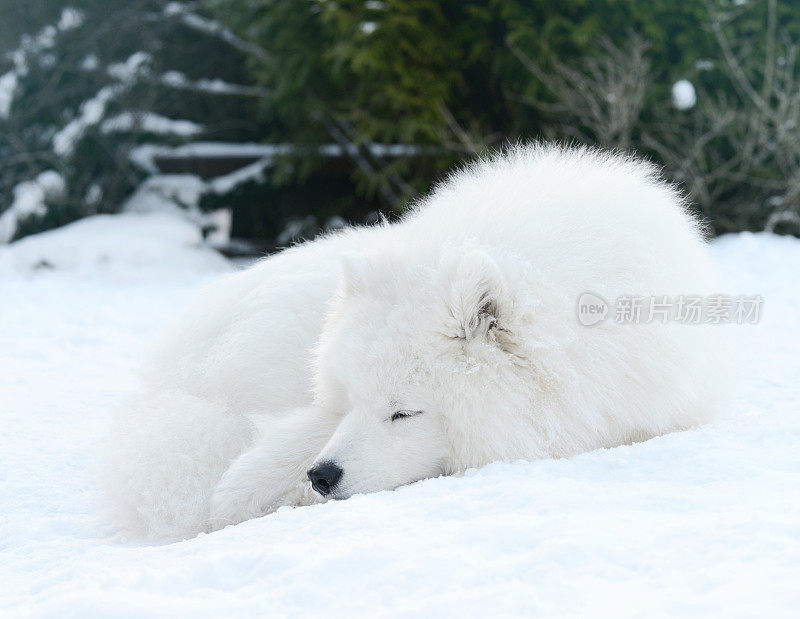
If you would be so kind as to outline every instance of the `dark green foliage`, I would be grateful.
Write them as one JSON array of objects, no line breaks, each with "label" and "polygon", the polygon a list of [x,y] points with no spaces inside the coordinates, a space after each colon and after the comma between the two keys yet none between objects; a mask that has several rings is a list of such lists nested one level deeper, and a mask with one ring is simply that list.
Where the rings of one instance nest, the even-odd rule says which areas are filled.
[{"label": "dark green foliage", "polygon": [[[547,85],[524,69],[510,47],[523,48],[548,71],[551,58],[582,59],[595,53],[598,36],[609,35],[621,42],[635,30],[647,37],[658,78],[650,99],[667,100],[672,78],[686,75],[695,59],[706,55],[714,43],[700,25],[703,2],[565,0],[561,2],[510,0],[387,0],[382,2],[297,0],[206,0],[205,5],[220,19],[263,50],[249,59],[253,74],[269,94],[260,101],[264,115],[275,121],[268,139],[296,143],[336,142],[342,137],[355,144],[374,142],[426,145],[435,149],[434,174],[427,166],[415,175],[408,157],[354,169],[358,188],[382,198],[386,208],[398,209],[418,193],[426,191],[442,173],[469,156],[511,141],[537,139],[550,118],[529,102],[547,97]],[[291,173],[302,179],[325,162],[306,158],[291,161]]]},{"label": "dark green foliage", "polygon": [[[128,160],[131,147],[143,142],[178,144],[183,138],[133,131],[108,134],[92,126],[67,158],[52,151],[52,135],[78,114],[81,104],[111,82],[105,67],[141,50],[149,54],[148,72],[108,102],[108,116],[126,110],[145,110],[202,124],[202,139],[292,144],[292,153],[278,158],[265,183],[243,185],[227,196],[206,195],[203,208],[234,208],[234,234],[273,242],[290,219],[312,217],[321,225],[336,213],[356,222],[377,208],[396,214],[461,161],[506,143],[547,137],[636,150],[663,165],[667,174],[682,183],[717,232],[790,225],[800,201],[800,139],[798,132],[796,64],[788,72],[780,67],[796,61],[800,22],[794,3],[754,0],[743,3],[713,0],[560,0],[212,0],[170,5],[218,20],[239,37],[219,36],[188,27],[177,12],[165,12],[166,0],[77,0],[68,4],[86,12],[86,25],[60,34],[45,63],[32,63],[7,120],[0,119],[0,212],[10,202],[12,187],[46,169],[58,170],[68,181],[68,197],[43,219],[31,222],[17,234],[97,211],[114,211],[142,176]],[[58,19],[63,4],[44,0],[22,3],[0,0],[0,43],[13,49],[23,33],[33,34]],[[608,68],[626,65],[620,51],[633,50],[640,41],[643,94],[617,132],[602,125],[620,120],[608,88]],[[219,96],[163,84],[147,78],[178,70],[190,80],[219,77],[251,88],[247,96]],[[670,103],[670,88],[679,79],[689,79],[698,89],[698,104],[689,110],[677,110]],[[417,148],[413,155],[379,156],[370,144],[407,144]],[[719,35],[729,41],[739,69],[732,68]],[[102,188],[102,201],[89,203],[85,196],[95,186]],[[97,69],[80,68],[89,53],[99,58]],[[600,102],[598,115],[586,114],[587,100]],[[323,144],[342,149],[337,157],[319,151]],[[558,75],[571,75],[566,87],[559,86]]]},{"label": "dark green foliage", "polygon": [[[271,140],[314,143],[343,137],[355,144],[400,142],[430,146],[435,154],[433,175],[427,167],[414,174],[408,157],[354,168],[359,189],[382,197],[385,207],[398,209],[458,161],[504,143],[544,136],[636,150],[663,164],[668,175],[683,183],[703,215],[711,220],[717,232],[764,228],[778,209],[797,211],[798,157],[790,141],[800,137],[786,131],[785,97],[796,97],[796,82],[783,84],[785,91],[770,89],[769,57],[795,59],[798,50],[788,42],[800,36],[800,20],[792,3],[758,0],[741,3],[688,0],[679,3],[669,0],[566,0],[558,3],[541,0],[387,0],[380,2],[349,0],[206,0],[205,6],[262,50],[250,59],[253,73],[269,94],[261,102],[264,113],[275,120]],[[569,99],[569,92],[554,90],[552,77],[560,72],[591,72],[593,64],[610,49],[623,50],[637,38],[646,48],[646,90],[619,142],[602,138],[614,137],[576,107],[584,103]],[[729,36],[744,74],[774,110],[764,113],[739,82],[712,25],[716,24]],[[678,79],[688,79],[698,86],[699,104],[690,110],[675,110],[670,104],[670,89]],[[287,168],[299,179],[320,168],[320,161],[304,157]],[[612,95],[595,79],[596,90],[582,93],[600,101]],[[767,138],[776,134],[784,141],[777,146]],[[769,26],[770,6],[775,10],[774,28]]]}]

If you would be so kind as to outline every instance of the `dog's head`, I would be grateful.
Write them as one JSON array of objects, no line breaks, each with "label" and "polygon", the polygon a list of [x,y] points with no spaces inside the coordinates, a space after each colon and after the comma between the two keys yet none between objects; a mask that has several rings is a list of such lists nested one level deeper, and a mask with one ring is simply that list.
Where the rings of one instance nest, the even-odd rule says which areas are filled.
[{"label": "dog's head", "polygon": [[501,274],[493,259],[481,252],[456,252],[427,264],[396,252],[389,255],[347,256],[336,301],[332,307],[316,355],[316,405],[342,416],[342,421],[307,473],[316,491],[329,498],[345,498],[353,494],[383,490],[494,460],[492,431],[508,402],[505,386],[519,368],[514,353],[510,307]]}]

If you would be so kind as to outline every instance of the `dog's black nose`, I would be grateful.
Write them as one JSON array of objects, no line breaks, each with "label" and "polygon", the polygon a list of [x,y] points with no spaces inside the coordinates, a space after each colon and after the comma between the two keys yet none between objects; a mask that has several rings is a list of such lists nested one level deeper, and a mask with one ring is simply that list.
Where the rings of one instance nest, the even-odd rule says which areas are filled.
[{"label": "dog's black nose", "polygon": [[343,473],[342,469],[331,462],[323,462],[310,469],[307,473],[309,479],[315,491],[326,497],[333,489],[339,481]]}]

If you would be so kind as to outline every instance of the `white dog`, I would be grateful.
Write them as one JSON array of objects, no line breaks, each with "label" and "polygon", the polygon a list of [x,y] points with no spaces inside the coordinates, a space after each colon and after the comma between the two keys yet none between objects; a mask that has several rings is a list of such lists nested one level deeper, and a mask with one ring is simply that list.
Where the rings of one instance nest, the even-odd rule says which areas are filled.
[{"label": "white dog", "polygon": [[392,488],[424,478],[451,474],[491,462],[557,457],[638,441],[708,421],[724,406],[728,382],[721,327],[707,324],[683,324],[644,307],[623,324],[610,315],[591,327],[578,319],[578,298],[590,291],[598,304],[632,294],[647,298],[719,292],[702,234],[676,189],[660,180],[653,167],[635,159],[588,150],[536,145],[478,162],[454,174],[397,224],[352,229],[289,249],[208,288],[163,345],[148,375],[146,391],[127,406],[114,429],[107,486],[116,526],[156,538],[178,538],[261,515],[280,507]]}]

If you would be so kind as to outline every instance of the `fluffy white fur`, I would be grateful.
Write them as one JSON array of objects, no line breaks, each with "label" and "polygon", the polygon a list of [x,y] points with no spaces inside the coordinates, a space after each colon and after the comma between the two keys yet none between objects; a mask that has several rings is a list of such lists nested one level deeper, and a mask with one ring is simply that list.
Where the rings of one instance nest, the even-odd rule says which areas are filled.
[{"label": "fluffy white fur", "polygon": [[[344,472],[332,498],[379,490],[496,461],[560,457],[641,440],[708,421],[723,407],[728,384],[721,327],[672,323],[620,325],[611,320],[590,328],[575,319],[579,294],[590,291],[612,301],[621,295],[709,294],[719,292],[701,232],[675,188],[661,181],[653,167],[635,159],[588,150],[534,145],[478,162],[452,175],[398,224],[353,229],[287,250],[209,287],[167,338],[148,373],[147,389],[121,413],[111,442],[107,488],[115,526],[157,539],[180,538],[264,514],[280,506],[321,500],[305,480],[312,463],[335,462]],[[398,410],[412,415],[391,421]]]}]

